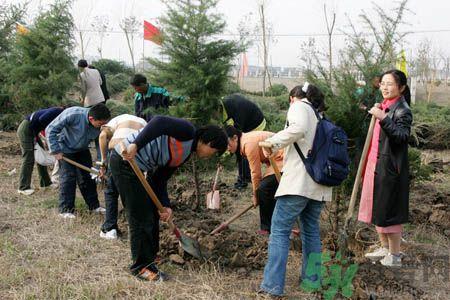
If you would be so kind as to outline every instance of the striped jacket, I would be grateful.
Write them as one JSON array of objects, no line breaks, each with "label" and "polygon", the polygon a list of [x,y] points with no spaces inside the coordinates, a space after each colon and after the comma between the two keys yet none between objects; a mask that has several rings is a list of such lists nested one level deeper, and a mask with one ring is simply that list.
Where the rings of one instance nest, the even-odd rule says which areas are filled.
[{"label": "striped jacket", "polygon": [[[147,124],[144,128],[135,133],[132,133],[123,140],[125,147],[134,142],[138,147],[138,151],[136,157],[136,161],[140,169],[147,172],[150,177],[155,173],[166,178],[157,178],[159,186],[157,189],[160,191],[160,199],[164,206],[168,206],[169,200],[167,194],[167,182],[174,170],[188,160],[191,153],[196,149],[195,132],[195,127],[189,122],[182,119],[166,116],[155,116]],[[121,147],[119,143],[114,149],[119,153],[121,152]]]}]

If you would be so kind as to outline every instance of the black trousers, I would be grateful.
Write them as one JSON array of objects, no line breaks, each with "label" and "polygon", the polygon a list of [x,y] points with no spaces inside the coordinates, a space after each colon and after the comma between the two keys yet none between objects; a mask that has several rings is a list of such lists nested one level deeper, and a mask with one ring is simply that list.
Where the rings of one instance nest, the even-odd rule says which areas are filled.
[{"label": "black trousers", "polygon": [[279,184],[277,180],[275,175],[270,175],[265,177],[261,180],[260,184],[256,192],[259,201],[260,223],[260,230],[266,230],[270,232],[272,216],[275,207],[276,201],[274,197]]},{"label": "black trousers", "polygon": [[[143,268],[147,268],[153,271],[157,271],[154,261],[159,249],[159,215],[156,207],[148,195],[143,186],[127,161],[124,161],[120,155],[112,149],[110,159],[110,167],[114,182],[118,190],[125,207],[126,212],[129,225],[129,234],[132,262],[130,269],[132,274],[137,275]],[[153,188],[151,181],[150,183],[156,194],[158,189]]]},{"label": "black trousers", "polygon": [[[76,186],[77,184],[84,199],[90,211],[99,207],[98,195],[95,182],[91,177],[90,173],[70,164],[64,160],[60,160],[60,172],[59,209],[61,213],[73,213],[74,211],[76,192]],[[86,149],[79,152],[71,153],[65,153],[64,156],[77,162],[89,168],[92,167],[92,161],[90,152]]]},{"label": "black trousers", "polygon": [[245,184],[251,182],[251,180],[250,169],[248,160],[240,154],[238,149],[238,151],[236,151],[236,160],[238,168],[238,172],[237,183],[240,184]]},{"label": "black trousers", "polygon": [[[104,189],[105,205],[106,211],[105,216],[105,220],[102,226],[102,230],[105,232],[109,231],[113,229],[118,229],[117,221],[118,217],[118,206],[119,192],[114,181],[109,164],[108,163],[108,167],[107,174],[108,178],[106,181],[106,185]],[[125,207],[123,200],[122,203]]]}]

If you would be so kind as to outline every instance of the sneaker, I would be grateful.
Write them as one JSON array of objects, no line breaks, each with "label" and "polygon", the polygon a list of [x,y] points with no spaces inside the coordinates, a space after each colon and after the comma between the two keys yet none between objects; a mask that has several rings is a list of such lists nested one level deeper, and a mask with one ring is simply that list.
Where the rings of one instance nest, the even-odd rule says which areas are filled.
[{"label": "sneaker", "polygon": [[28,189],[24,190],[19,190],[17,191],[19,194],[28,196],[33,194],[36,191],[33,189]]},{"label": "sneaker", "polygon": [[92,212],[100,214],[105,214],[106,210],[106,209],[100,206],[97,208],[92,210]]},{"label": "sneaker", "polygon": [[154,272],[146,268],[143,268],[139,273],[137,276],[139,279],[147,281],[159,282],[163,282],[169,280],[168,275],[160,271]]},{"label": "sneaker", "polygon": [[51,183],[49,187],[52,189],[58,189],[59,188],[59,184],[57,183],[52,183],[52,185]]},{"label": "sneaker", "polygon": [[64,219],[74,219],[77,217],[72,213],[60,213],[59,216]]},{"label": "sneaker", "polygon": [[371,260],[379,260],[385,257],[389,252],[388,248],[380,247],[371,252],[367,253],[366,252],[365,257],[370,259]]},{"label": "sneaker", "polygon": [[105,239],[112,240],[117,239],[118,235],[117,234],[117,230],[115,229],[113,229],[106,232],[105,232],[102,230],[101,229],[100,236],[100,237]]},{"label": "sneaker", "polygon": [[240,190],[241,190],[245,189],[248,185],[247,183],[243,183],[237,182],[234,184],[234,188]]},{"label": "sneaker", "polygon": [[400,254],[398,255],[394,255],[390,253],[388,253],[384,258],[380,260],[380,263],[385,266],[390,267],[401,267],[402,265],[402,259]]},{"label": "sneaker", "polygon": [[53,183],[49,185],[41,188],[42,190],[53,189],[53,190],[58,188],[59,186],[59,184],[55,183]]}]

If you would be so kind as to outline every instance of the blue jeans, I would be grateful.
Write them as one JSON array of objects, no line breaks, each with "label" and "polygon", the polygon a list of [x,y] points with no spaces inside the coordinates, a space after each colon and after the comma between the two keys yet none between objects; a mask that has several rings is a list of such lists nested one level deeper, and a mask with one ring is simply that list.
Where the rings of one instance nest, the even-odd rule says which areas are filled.
[{"label": "blue jeans", "polygon": [[[323,202],[296,195],[287,195],[278,197],[272,219],[271,231],[268,249],[268,259],[264,271],[264,277],[260,287],[264,291],[274,295],[281,296],[284,292],[286,268],[290,242],[289,237],[294,223],[299,216],[301,224],[302,256],[303,260],[302,264],[301,279],[310,283],[320,286],[321,250],[319,219]],[[308,265],[308,260],[311,256],[310,262],[313,262]]]}]

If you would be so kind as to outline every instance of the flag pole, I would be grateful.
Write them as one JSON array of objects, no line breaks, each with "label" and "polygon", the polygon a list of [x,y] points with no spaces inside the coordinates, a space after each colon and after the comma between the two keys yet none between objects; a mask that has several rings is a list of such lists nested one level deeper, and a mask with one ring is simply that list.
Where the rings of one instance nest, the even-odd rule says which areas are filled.
[{"label": "flag pole", "polygon": [[143,37],[142,48],[142,71],[144,74],[145,69],[144,71],[145,65],[145,40]]}]

